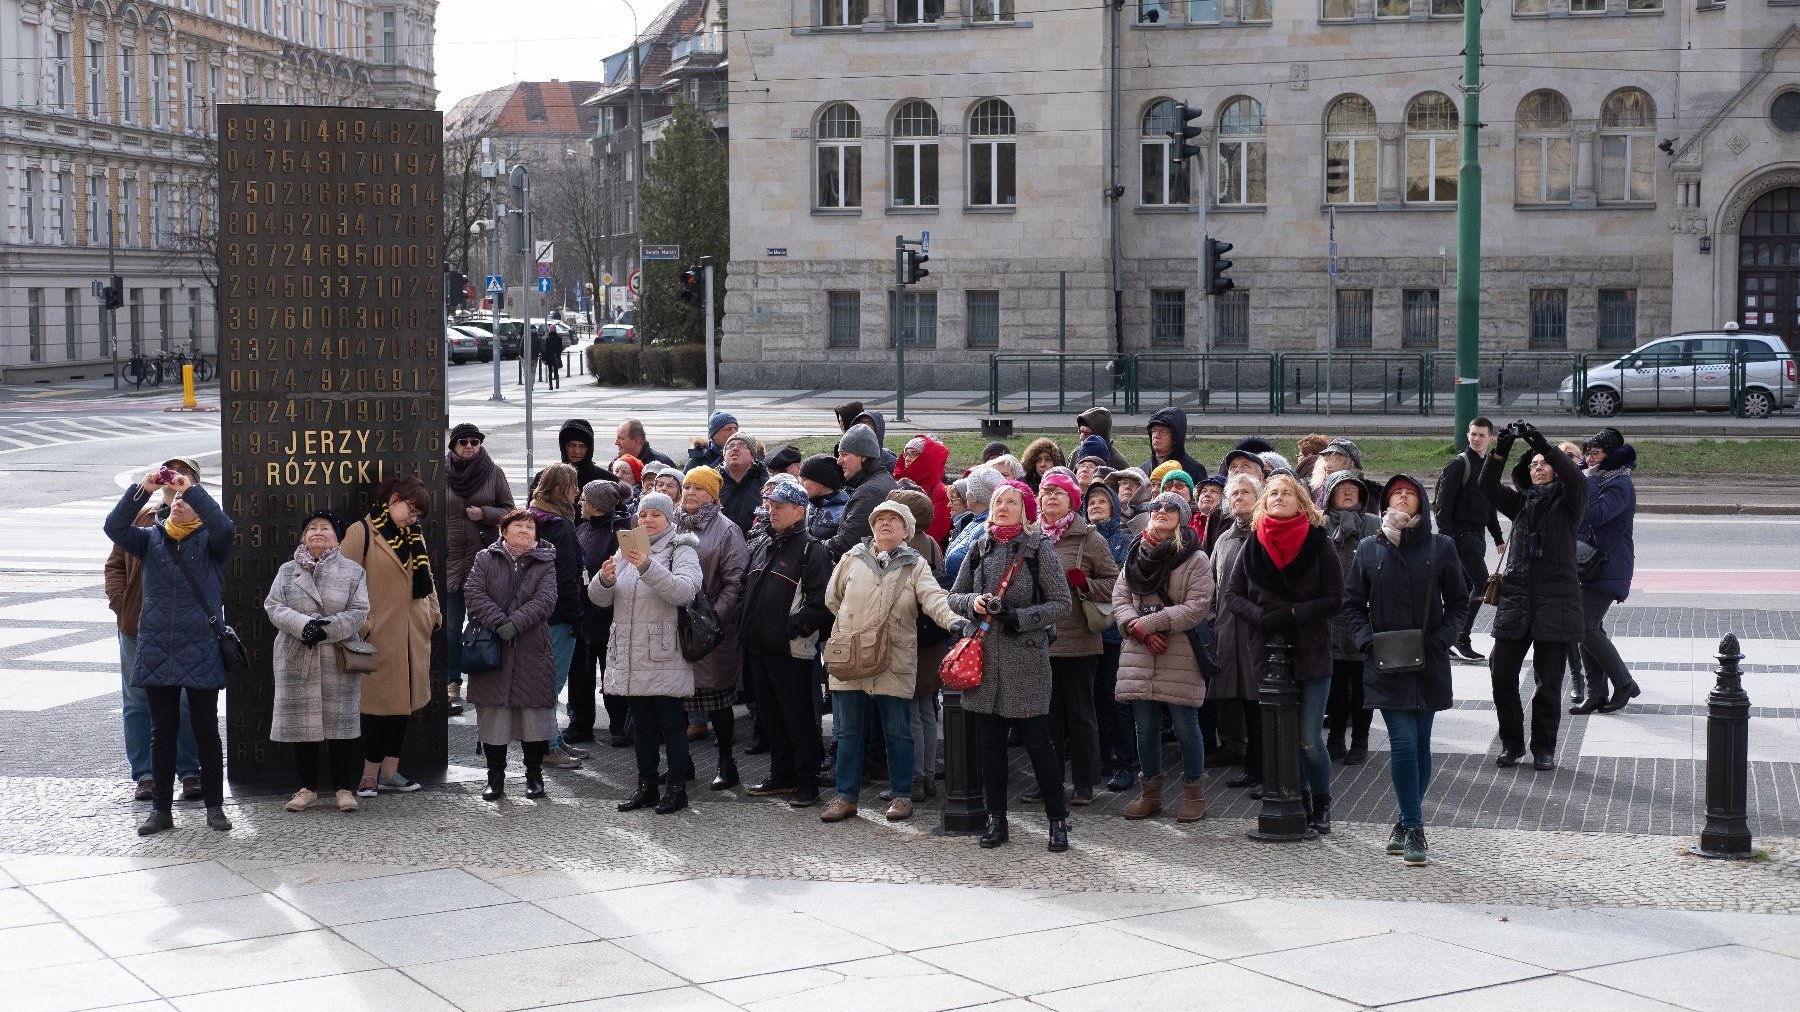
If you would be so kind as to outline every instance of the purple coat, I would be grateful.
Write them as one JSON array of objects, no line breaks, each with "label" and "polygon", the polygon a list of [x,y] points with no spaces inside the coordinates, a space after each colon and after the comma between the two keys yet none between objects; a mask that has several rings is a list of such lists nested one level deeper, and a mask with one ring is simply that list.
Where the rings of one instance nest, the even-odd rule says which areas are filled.
[{"label": "purple coat", "polygon": [[[469,677],[467,699],[474,707],[497,706],[524,708],[547,708],[556,705],[555,669],[547,622],[557,605],[558,593],[554,547],[540,539],[532,550],[515,560],[502,540],[477,553],[464,587],[468,618],[491,630],[509,618],[518,631],[513,640],[503,645],[501,668]],[[510,608],[501,610],[515,579],[520,580]]]}]

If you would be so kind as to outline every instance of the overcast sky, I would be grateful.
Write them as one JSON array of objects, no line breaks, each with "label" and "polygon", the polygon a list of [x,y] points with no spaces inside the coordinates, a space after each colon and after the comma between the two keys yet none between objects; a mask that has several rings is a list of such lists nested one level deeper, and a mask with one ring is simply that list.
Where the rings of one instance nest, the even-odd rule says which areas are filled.
[{"label": "overcast sky", "polygon": [[[435,64],[439,108],[447,111],[462,98],[521,80],[598,80],[602,57],[628,47],[633,33],[632,15],[624,0],[528,0],[510,5],[489,0],[439,0],[436,19]],[[665,0],[630,0],[637,9],[638,26],[646,25],[665,5]]]}]

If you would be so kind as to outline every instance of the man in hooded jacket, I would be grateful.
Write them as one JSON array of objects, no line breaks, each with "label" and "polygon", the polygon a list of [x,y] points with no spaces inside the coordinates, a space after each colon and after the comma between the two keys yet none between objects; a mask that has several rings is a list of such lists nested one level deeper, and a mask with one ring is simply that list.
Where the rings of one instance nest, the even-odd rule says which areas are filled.
[{"label": "man in hooded jacket", "polygon": [[575,467],[577,474],[578,486],[583,488],[591,481],[612,478],[611,474],[594,460],[595,435],[591,423],[582,418],[571,418],[563,423],[558,435],[558,442],[563,462]]},{"label": "man in hooded jacket", "polygon": [[1105,442],[1108,452],[1107,465],[1115,470],[1122,470],[1130,464],[1113,444],[1112,433],[1113,420],[1109,409],[1101,406],[1094,406],[1075,417],[1079,435],[1084,440],[1091,436],[1098,436]]},{"label": "man in hooded jacket", "polygon": [[1185,445],[1188,428],[1188,418],[1182,409],[1170,406],[1163,408],[1154,413],[1146,425],[1151,445],[1151,454],[1142,467],[1145,474],[1151,474],[1161,463],[1174,460],[1195,482],[1204,479],[1209,473],[1205,466],[1187,452]]}]

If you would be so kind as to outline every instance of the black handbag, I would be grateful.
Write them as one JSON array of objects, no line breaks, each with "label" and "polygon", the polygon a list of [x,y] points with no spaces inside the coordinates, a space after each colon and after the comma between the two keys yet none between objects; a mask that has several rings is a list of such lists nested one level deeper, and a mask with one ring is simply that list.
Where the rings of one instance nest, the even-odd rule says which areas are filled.
[{"label": "black handbag", "polygon": [[1379,631],[1373,634],[1371,652],[1377,671],[1383,673],[1402,673],[1422,670],[1425,666],[1423,630],[1417,629]]},{"label": "black handbag", "polygon": [[709,655],[717,646],[722,635],[722,627],[715,612],[703,589],[696,593],[691,601],[678,610],[678,639],[682,656],[689,661],[698,661]]},{"label": "black handbag", "polygon": [[[1222,665],[1216,651],[1216,637],[1214,628],[1210,619],[1202,619],[1199,623],[1185,631],[1205,684],[1209,685],[1214,678],[1222,672]],[[1165,607],[1172,607],[1172,602],[1167,593],[1166,588],[1158,589],[1158,593],[1165,603]]]},{"label": "black handbag", "polygon": [[[496,632],[481,625],[474,617],[470,615],[461,634],[461,654],[459,667],[464,675],[480,675],[499,669],[502,665],[502,652],[503,642]],[[508,595],[501,607],[502,614],[508,612],[514,601],[523,576],[522,572],[515,577]]]},{"label": "black handbag", "polygon": [[172,544],[167,548],[194,594],[208,609],[207,621],[216,639],[224,672],[228,677],[245,675],[252,670],[247,649],[235,629],[222,621],[223,610],[222,602],[216,607],[209,601],[189,568],[178,546]]},{"label": "black handbag", "polygon": [[1600,578],[1603,569],[1608,557],[1595,546],[1583,540],[1578,539],[1575,544],[1575,558],[1579,581],[1589,582]]}]

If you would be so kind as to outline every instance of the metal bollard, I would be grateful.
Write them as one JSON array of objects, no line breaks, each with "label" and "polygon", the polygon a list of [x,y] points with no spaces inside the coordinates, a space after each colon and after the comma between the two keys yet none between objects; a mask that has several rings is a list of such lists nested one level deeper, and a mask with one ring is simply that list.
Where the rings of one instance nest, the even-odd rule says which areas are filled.
[{"label": "metal bollard", "polygon": [[1752,838],[1747,819],[1748,758],[1747,754],[1750,701],[1741,684],[1741,663],[1743,659],[1736,634],[1727,634],[1720,641],[1715,686],[1708,698],[1706,786],[1706,820],[1697,845],[1690,852],[1710,858],[1748,858],[1753,856]]},{"label": "metal bollard", "polygon": [[941,736],[945,751],[945,801],[941,827],[933,832],[942,836],[977,834],[983,831],[987,820],[985,797],[980,781],[980,757],[975,726],[961,704],[961,692],[944,691]]},{"label": "metal bollard", "polygon": [[1259,685],[1260,715],[1262,723],[1262,743],[1263,797],[1257,827],[1247,832],[1250,838],[1270,842],[1284,842],[1314,839],[1319,834],[1308,826],[1308,813],[1302,800],[1299,734],[1299,686],[1292,676],[1291,665],[1292,648],[1284,634],[1277,634],[1269,640],[1268,670]]}]

